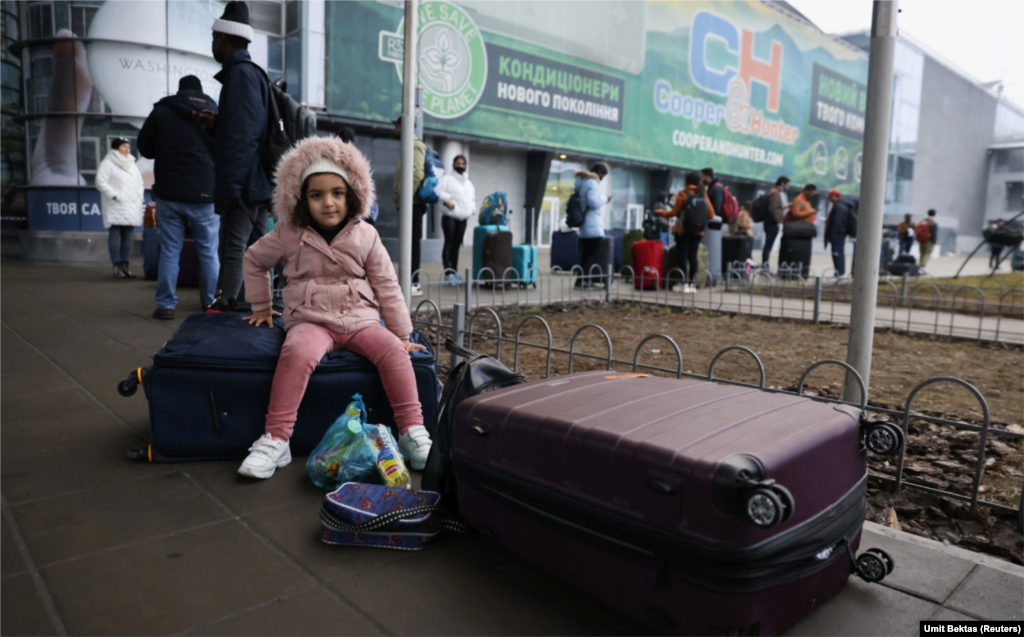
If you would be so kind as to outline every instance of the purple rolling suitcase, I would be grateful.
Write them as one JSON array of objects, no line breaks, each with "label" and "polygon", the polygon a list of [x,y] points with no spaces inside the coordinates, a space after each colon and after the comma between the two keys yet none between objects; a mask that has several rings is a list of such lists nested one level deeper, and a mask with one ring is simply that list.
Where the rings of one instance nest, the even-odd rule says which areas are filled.
[{"label": "purple rolling suitcase", "polygon": [[659,632],[686,634],[770,635],[783,632],[839,591],[853,571],[868,581],[878,581],[893,569],[892,558],[873,548],[854,560],[866,511],[866,449],[895,454],[903,440],[896,427],[863,421],[859,410],[751,388],[610,372],[592,372],[521,384],[465,399],[453,411],[451,452],[459,514],[465,521],[514,552]]}]

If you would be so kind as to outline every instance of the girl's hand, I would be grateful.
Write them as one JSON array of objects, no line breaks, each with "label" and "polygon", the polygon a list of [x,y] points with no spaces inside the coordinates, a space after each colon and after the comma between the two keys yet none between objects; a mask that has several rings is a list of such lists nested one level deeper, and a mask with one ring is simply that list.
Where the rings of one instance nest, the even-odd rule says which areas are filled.
[{"label": "girl's hand", "polygon": [[413,343],[406,339],[403,339],[403,344],[405,347],[407,352],[411,353],[413,351],[425,349],[423,345]]},{"label": "girl's hand", "polygon": [[280,317],[281,313],[275,311],[271,308],[259,312],[254,311],[252,315],[243,318],[249,322],[249,324],[258,327],[263,324],[265,324],[270,328],[274,328],[273,321],[273,317]]}]

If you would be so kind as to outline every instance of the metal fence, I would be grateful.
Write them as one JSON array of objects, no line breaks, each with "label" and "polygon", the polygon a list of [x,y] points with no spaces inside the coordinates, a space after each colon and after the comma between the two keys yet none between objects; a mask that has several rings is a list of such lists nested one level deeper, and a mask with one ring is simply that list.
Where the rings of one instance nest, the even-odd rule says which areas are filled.
[{"label": "metal fence", "polygon": [[[463,280],[455,285],[431,280],[428,272],[418,272],[426,299],[442,306],[460,302],[470,309],[513,305],[539,306],[586,301],[625,302],[658,306],[842,324],[848,323],[854,282],[852,278],[831,276],[832,269],[819,274],[796,265],[782,264],[774,274],[735,263],[721,276],[705,270],[688,282],[681,269],[675,267],[664,274],[651,270],[636,273],[630,265],[613,272],[610,264],[603,267],[594,264],[586,273],[578,265],[568,272],[555,268],[548,275],[525,278],[512,267],[499,274],[484,267],[474,279],[468,269]],[[1024,344],[1024,284],[1008,288],[998,279],[990,279],[990,286],[943,284],[931,277],[881,277],[877,299],[876,327],[908,332],[985,341]],[[692,284],[694,291],[684,291],[683,284]]]},{"label": "metal fence", "polygon": [[[541,315],[528,315],[515,328],[513,337],[504,329],[499,314],[490,307],[479,307],[456,302],[448,312],[450,323],[446,325],[441,307],[429,298],[418,303],[412,315],[416,330],[433,330],[439,366],[443,369],[453,367],[461,360],[453,353],[447,361],[441,354],[444,337],[449,336],[459,344],[472,349],[476,338],[494,343],[496,358],[501,359],[503,345],[513,347],[512,370],[518,372],[521,352],[528,349],[539,350],[546,353],[544,379],[551,375],[553,353],[568,355],[568,373],[573,373],[576,358],[599,361],[610,371],[615,364],[633,371],[643,370],[761,390],[767,392],[808,397],[819,402],[856,407],[865,413],[896,421],[902,430],[904,440],[909,440],[911,421],[921,421],[952,429],[979,432],[979,446],[971,488],[964,494],[915,482],[904,476],[908,443],[901,447],[894,476],[872,471],[868,474],[873,480],[890,485],[895,492],[909,488],[968,503],[973,514],[979,506],[1017,514],[1019,528],[1024,531],[1024,483],[1017,507],[981,499],[980,488],[986,465],[989,435],[1011,441],[1024,441],[1024,434],[991,427],[988,403],[976,388],[959,378],[937,377],[923,381],[911,391],[902,410],[870,405],[863,378],[845,362],[834,360],[819,361],[806,368],[795,391],[772,387],[767,383],[765,367],[756,353],[744,346],[730,346],[719,351],[711,361],[706,375],[684,371],[682,349],[669,335],[651,334],[642,339],[635,349],[631,360],[616,359],[612,339],[605,328],[595,324],[588,324],[574,331],[568,349],[555,347],[551,326]],[[914,402],[921,390],[937,384],[949,384],[965,388],[978,400],[984,418],[980,424],[930,416],[913,411]],[[861,387],[862,403],[856,404],[833,398],[805,394],[805,384],[812,372],[822,366],[838,366],[848,373]],[[757,370],[759,381],[755,384],[715,377],[715,369],[721,359],[731,352],[739,352],[749,357]],[[675,356],[677,366],[673,369],[643,363],[640,359],[648,344],[656,341],[667,344]],[[603,356],[576,351],[578,338],[588,330],[602,335],[607,347],[607,354]],[[534,343],[523,340],[523,330],[529,323],[536,323],[545,329],[546,343]],[[492,323],[492,331],[486,332],[476,329],[479,322]]]}]

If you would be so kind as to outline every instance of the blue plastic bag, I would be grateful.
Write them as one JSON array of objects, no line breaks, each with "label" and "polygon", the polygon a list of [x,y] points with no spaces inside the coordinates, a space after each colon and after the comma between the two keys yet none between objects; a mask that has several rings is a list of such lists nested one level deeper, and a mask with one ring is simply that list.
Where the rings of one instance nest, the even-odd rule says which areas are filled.
[{"label": "blue plastic bag", "polygon": [[355,394],[350,404],[343,413],[330,427],[322,440],[308,457],[306,465],[307,473],[314,484],[319,487],[334,490],[346,482],[380,483],[375,454],[365,442],[364,426],[366,421],[366,410],[360,394]]}]

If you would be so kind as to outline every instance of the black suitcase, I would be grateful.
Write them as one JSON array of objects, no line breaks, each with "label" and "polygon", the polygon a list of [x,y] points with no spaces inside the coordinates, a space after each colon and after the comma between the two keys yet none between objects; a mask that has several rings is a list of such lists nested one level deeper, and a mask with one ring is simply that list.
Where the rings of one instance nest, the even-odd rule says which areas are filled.
[{"label": "black suitcase", "polygon": [[905,274],[914,277],[920,276],[920,268],[913,260],[909,262],[897,260],[889,264],[887,271],[890,275],[897,276],[902,276]]},{"label": "black suitcase", "polygon": [[553,233],[550,251],[551,269],[558,268],[565,272],[569,272],[576,266],[580,265],[578,242],[578,233],[574,230],[567,232],[557,231]]},{"label": "black suitcase", "polygon": [[812,239],[817,237],[817,230],[815,224],[808,222],[785,222],[783,228],[783,236],[793,239]]},{"label": "black suitcase", "polygon": [[[512,255],[513,237],[512,232],[493,232],[485,234],[482,256],[482,279],[490,279],[493,271],[495,279],[514,279],[516,275],[509,270],[512,266]],[[489,267],[490,272],[486,271]]]},{"label": "black suitcase", "polygon": [[730,265],[741,264],[745,264],[747,260],[751,258],[753,250],[753,237],[748,235],[730,235],[722,237],[722,245],[721,252],[723,272],[728,275]]},{"label": "black suitcase", "polygon": [[609,264],[613,265],[614,259],[613,251],[614,247],[614,242],[613,237],[606,237],[591,239],[581,239],[581,241],[588,241],[593,243],[593,249],[582,262],[581,266],[585,275],[592,278],[588,279],[593,283],[604,283],[608,274],[610,275]]},{"label": "black suitcase", "polygon": [[894,239],[887,238],[883,238],[880,254],[880,272],[883,273],[887,272],[890,264],[893,263],[896,256],[896,243]]},{"label": "black suitcase", "polygon": [[[235,312],[191,315],[180,324],[173,337],[154,355],[152,367],[139,368],[117,386],[120,394],[131,396],[141,381],[148,404],[152,434],[149,447],[136,452],[135,457],[164,462],[245,458],[252,443],[264,433],[273,375],[285,337],[282,319],[275,319],[275,329],[252,327]],[[376,367],[365,358],[344,350],[337,350],[325,356],[312,375],[298,413],[298,419],[290,444],[293,455],[308,455],[358,392],[367,406],[368,422],[394,425],[393,415]],[[426,428],[434,435],[440,385],[436,376],[434,352],[426,341],[414,331],[411,340],[427,347],[410,353]]]},{"label": "black suitcase", "polygon": [[778,261],[779,265],[779,275],[783,278],[795,278],[799,276],[805,279],[809,278],[812,249],[812,239],[808,238],[800,239],[794,239],[783,235],[781,243]]}]

